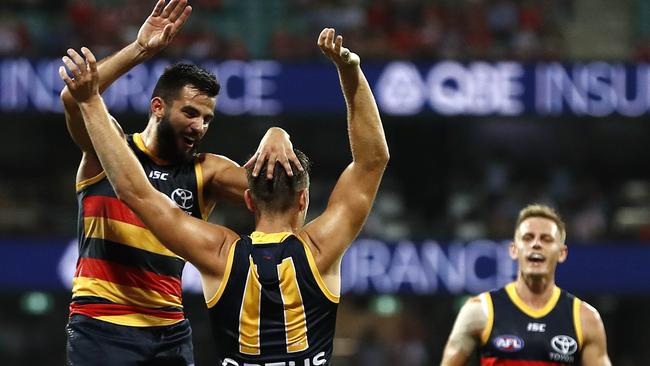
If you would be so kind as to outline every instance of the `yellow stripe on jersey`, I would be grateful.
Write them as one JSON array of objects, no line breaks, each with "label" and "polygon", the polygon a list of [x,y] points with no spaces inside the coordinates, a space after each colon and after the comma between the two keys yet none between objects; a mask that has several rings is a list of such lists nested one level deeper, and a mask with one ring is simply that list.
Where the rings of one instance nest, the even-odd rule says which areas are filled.
[{"label": "yellow stripe on jersey", "polygon": [[122,244],[157,254],[184,259],[178,256],[162,245],[154,235],[148,229],[138,226],[111,219],[98,217],[84,217],[84,229],[86,238],[95,238],[102,239]]},{"label": "yellow stripe on jersey", "polygon": [[199,160],[196,159],[194,164],[197,183],[198,200],[199,204],[199,210],[203,219],[203,220],[207,220],[209,216],[210,212],[208,212],[208,208],[206,206],[204,198],[203,188],[204,184],[203,179],[202,168]]},{"label": "yellow stripe on jersey", "polygon": [[105,171],[102,171],[102,172],[93,177],[76,183],[76,191],[79,191],[89,186],[98,182],[104,178],[106,177],[106,175]]},{"label": "yellow stripe on jersey", "polygon": [[231,272],[237,243],[240,240],[238,239],[231,244],[224,273],[220,284],[214,296],[210,300],[206,301],[207,307],[210,308],[214,307],[221,297],[224,291],[228,281]]},{"label": "yellow stripe on jersey", "polygon": [[583,341],[583,335],[581,319],[581,300],[574,296],[573,305],[573,317],[574,325],[578,343],[579,349],[582,349]]},{"label": "yellow stripe on jersey", "polygon": [[545,316],[553,310],[557,303],[559,299],[561,294],[561,290],[556,286],[553,288],[553,292],[551,297],[547,303],[543,307],[539,309],[535,309],[527,305],[523,301],[516,292],[514,281],[513,283],[506,285],[505,289],[508,295],[514,304],[523,312],[529,316],[535,318],[540,318]]},{"label": "yellow stripe on jersey", "polygon": [[258,231],[255,231],[249,235],[252,241],[252,244],[278,244],[282,243],[285,239],[291,235],[295,235],[291,232],[266,233]]},{"label": "yellow stripe on jersey", "polygon": [[292,258],[285,258],[278,266],[278,276],[280,280],[279,286],[283,302],[284,311],[287,352],[290,353],[304,351],[309,347],[307,337],[306,315],[297,279],[295,267]]},{"label": "yellow stripe on jersey", "polygon": [[242,300],[242,306],[240,311],[239,334],[239,349],[241,353],[249,355],[260,355],[260,333],[261,299],[261,284],[259,283],[256,268],[250,257],[250,265],[244,292],[244,297]]},{"label": "yellow stripe on jersey", "polygon": [[121,315],[105,316],[93,317],[96,319],[119,325],[138,327],[165,326],[173,325],[184,320],[182,319],[167,319],[145,314],[133,313],[134,314]]},{"label": "yellow stripe on jersey", "polygon": [[149,308],[168,307],[166,306],[178,307],[182,307],[182,298],[170,294],[160,293],[156,291],[129,286],[116,284],[108,281],[95,278],[81,277],[75,277],[73,280],[73,296],[77,297],[86,296],[91,296],[100,297],[119,304],[139,306]]},{"label": "yellow stripe on jersey", "polygon": [[482,345],[487,344],[493,328],[494,318],[494,308],[490,292],[486,292],[480,295],[481,302],[487,312],[487,318],[486,325],[481,335],[481,339]]},{"label": "yellow stripe on jersey", "polygon": [[322,292],[331,302],[335,303],[339,303],[340,299],[340,296],[336,295],[326,286],[316,265],[315,260],[310,249],[308,244],[299,236],[296,236],[303,245],[308,262],[313,275],[318,285]]},{"label": "yellow stripe on jersey", "polygon": [[158,157],[152,153],[150,151],[146,146],[143,141],[141,135],[138,133],[134,133],[133,136],[133,140],[136,146],[144,153],[150,158],[158,165],[169,165],[169,162],[166,161]]}]

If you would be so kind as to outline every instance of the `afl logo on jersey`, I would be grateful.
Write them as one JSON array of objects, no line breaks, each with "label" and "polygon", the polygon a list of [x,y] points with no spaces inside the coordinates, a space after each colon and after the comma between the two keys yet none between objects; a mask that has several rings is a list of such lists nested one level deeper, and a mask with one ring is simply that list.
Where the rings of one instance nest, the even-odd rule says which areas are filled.
[{"label": "afl logo on jersey", "polygon": [[187,210],[191,209],[193,206],[193,194],[191,191],[179,188],[177,188],[172,192],[171,197],[174,202],[182,209]]},{"label": "afl logo on jersey", "polygon": [[521,350],[524,346],[524,341],[520,338],[516,336],[512,335],[502,335],[495,338],[493,342],[495,347],[501,351],[506,352],[516,352]]}]

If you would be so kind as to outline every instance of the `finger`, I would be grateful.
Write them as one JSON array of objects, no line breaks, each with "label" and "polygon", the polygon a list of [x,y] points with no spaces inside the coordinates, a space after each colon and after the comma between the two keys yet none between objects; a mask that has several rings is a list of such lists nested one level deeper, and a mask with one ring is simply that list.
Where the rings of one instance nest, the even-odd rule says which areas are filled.
[{"label": "finger", "polygon": [[284,158],[278,160],[281,164],[285,170],[288,176],[291,177],[294,175],[293,172],[291,165],[288,159],[289,158],[285,156]]},{"label": "finger", "polygon": [[187,5],[187,0],[180,0],[177,5],[172,11],[169,16],[169,20],[174,23],[179,17],[180,16]]},{"label": "finger", "polygon": [[80,71],[78,67],[68,56],[64,56],[63,58],[62,56],[62,60],[70,72],[72,73],[73,77],[79,76],[80,72]]},{"label": "finger", "polygon": [[327,28],[324,28],[321,32],[318,39],[317,43],[321,48],[325,45],[325,41],[327,36]]},{"label": "finger", "polygon": [[167,24],[164,28],[161,37],[164,43],[166,43],[170,41],[172,37],[172,29],[174,28],[173,24]]},{"label": "finger", "polygon": [[335,40],[334,46],[334,50],[337,55],[340,55],[343,41],[343,37],[340,35],[338,35]]},{"label": "finger", "polygon": [[165,2],[165,0],[158,0],[150,16],[155,17],[160,16],[163,10]]},{"label": "finger", "polygon": [[187,6],[183,11],[180,16],[174,23],[173,35],[174,34],[176,34],[185,23],[189,17],[192,11],[192,7],[191,6]]},{"label": "finger", "polygon": [[89,71],[92,73],[96,73],[97,71],[97,64],[96,59],[93,53],[86,47],[81,47],[81,51],[86,59],[88,66]]},{"label": "finger", "polygon": [[263,153],[258,153],[258,157],[256,160],[255,165],[253,169],[253,176],[256,177],[258,176],[263,164],[264,164],[266,159],[266,155]]},{"label": "finger", "polygon": [[67,73],[66,70],[64,66],[60,66],[58,70],[59,74],[61,78],[68,87],[68,88],[72,88],[73,81],[72,80]]},{"label": "finger", "polygon": [[178,0],[171,0],[164,9],[161,15],[161,17],[166,18],[168,18],[178,3]]},{"label": "finger", "polygon": [[267,161],[267,179],[273,179],[274,170],[276,161],[277,161],[277,158],[275,154],[271,154],[273,155],[270,155]]},{"label": "finger", "polygon": [[334,29],[330,28],[329,27],[327,34],[326,40],[325,42],[326,46],[328,49],[332,49],[333,45],[333,41],[335,32]]},{"label": "finger", "polygon": [[304,168],[301,163],[297,156],[292,149],[291,151],[290,149],[288,156],[288,158],[300,172],[304,172]]},{"label": "finger", "polygon": [[87,66],[85,60],[73,49],[68,49],[68,54],[76,64],[81,72],[85,71]]},{"label": "finger", "polygon": [[259,155],[259,152],[256,152],[244,165],[243,167],[247,169],[248,169],[253,166],[254,166],[255,161],[256,162]]}]

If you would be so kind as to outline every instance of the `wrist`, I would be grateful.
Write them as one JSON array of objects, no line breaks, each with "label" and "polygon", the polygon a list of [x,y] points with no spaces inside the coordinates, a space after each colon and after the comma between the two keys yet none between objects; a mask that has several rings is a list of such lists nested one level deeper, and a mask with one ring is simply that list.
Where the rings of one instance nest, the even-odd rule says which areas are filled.
[{"label": "wrist", "polygon": [[142,62],[153,56],[156,53],[152,51],[147,49],[146,47],[141,44],[136,40],[136,41],[132,42],[130,46],[133,52],[133,58],[138,62]]},{"label": "wrist", "polygon": [[101,94],[97,93],[96,93],[81,101],[78,101],[79,106],[82,107],[87,106],[91,106],[102,102]]}]

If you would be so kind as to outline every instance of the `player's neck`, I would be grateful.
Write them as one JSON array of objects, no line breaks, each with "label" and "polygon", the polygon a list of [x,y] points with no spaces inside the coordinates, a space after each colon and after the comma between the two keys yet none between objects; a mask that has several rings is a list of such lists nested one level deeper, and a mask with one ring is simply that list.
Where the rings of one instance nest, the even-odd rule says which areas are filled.
[{"label": "player's neck", "polygon": [[534,308],[541,308],[545,306],[552,296],[555,285],[554,278],[551,276],[527,276],[520,274],[515,283],[515,289],[519,297],[528,305]]},{"label": "player's neck", "polygon": [[297,232],[297,220],[295,219],[295,215],[264,214],[260,214],[256,221],[256,226],[254,230],[259,231],[266,233],[287,232]]},{"label": "player's neck", "polygon": [[140,132],[140,136],[146,148],[151,154],[155,156],[159,156],[159,148],[156,137],[155,129],[150,122],[147,126],[144,131]]}]

